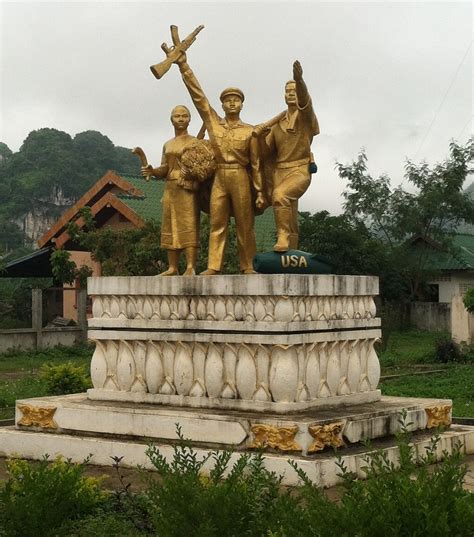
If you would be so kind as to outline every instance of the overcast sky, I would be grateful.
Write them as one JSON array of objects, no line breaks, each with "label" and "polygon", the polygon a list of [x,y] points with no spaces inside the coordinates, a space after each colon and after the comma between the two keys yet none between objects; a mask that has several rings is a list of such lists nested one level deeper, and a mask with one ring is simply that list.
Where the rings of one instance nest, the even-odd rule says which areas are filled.
[{"label": "overcast sky", "polygon": [[302,210],[340,212],[343,183],[334,170],[335,161],[349,162],[365,146],[372,175],[387,173],[396,185],[402,181],[405,158],[435,162],[446,158],[450,139],[466,140],[472,131],[472,8],[470,2],[222,2],[4,2],[0,3],[1,59],[1,95],[0,139],[16,152],[31,130],[49,126],[74,134],[86,130],[99,130],[119,146],[142,146],[153,165],[159,162],[163,142],[173,136],[168,114],[175,104],[187,104],[192,112],[191,134],[196,134],[201,124],[175,66],[160,80],[155,80],[148,67],[164,59],[161,42],[171,43],[169,25],[178,24],[182,38],[201,23],[206,26],[188,52],[188,60],[215,109],[221,111],[218,93],[229,84],[242,88],[246,97],[241,117],[247,123],[260,123],[284,109],[283,89],[294,59],[300,59],[322,131],[312,144],[319,170],[299,206]]}]

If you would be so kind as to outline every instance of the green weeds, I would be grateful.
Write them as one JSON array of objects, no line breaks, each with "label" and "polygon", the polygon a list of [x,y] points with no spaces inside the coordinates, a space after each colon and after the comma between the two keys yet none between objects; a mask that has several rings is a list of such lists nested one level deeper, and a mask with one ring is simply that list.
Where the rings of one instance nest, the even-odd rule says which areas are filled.
[{"label": "green weeds", "polygon": [[341,458],[338,463],[343,483],[343,494],[339,502],[330,501],[323,490],[317,487],[294,461],[288,461],[300,479],[300,487],[290,488],[282,486],[282,477],[265,469],[263,454],[257,453],[252,455],[227,452],[212,452],[200,457],[178,429],[180,439],[174,450],[171,460],[167,460],[156,446],[150,445],[147,454],[156,471],[143,473],[147,488],[138,494],[132,493],[120,473],[121,458],[115,458],[114,463],[122,484],[116,493],[103,493],[97,480],[83,477],[84,466],[61,460],[51,462],[46,459],[37,464],[14,460],[9,463],[10,478],[0,489],[0,536],[9,537],[36,535],[90,537],[97,535],[152,536],[247,537],[331,537],[338,535],[349,537],[414,537],[471,537],[474,531],[474,496],[462,488],[466,470],[459,446],[450,454],[445,453],[443,462],[434,465],[440,439],[434,436],[424,454],[416,454],[404,421],[398,438],[399,460],[395,461],[384,451],[371,451],[366,457],[362,469],[364,480],[350,472]]}]

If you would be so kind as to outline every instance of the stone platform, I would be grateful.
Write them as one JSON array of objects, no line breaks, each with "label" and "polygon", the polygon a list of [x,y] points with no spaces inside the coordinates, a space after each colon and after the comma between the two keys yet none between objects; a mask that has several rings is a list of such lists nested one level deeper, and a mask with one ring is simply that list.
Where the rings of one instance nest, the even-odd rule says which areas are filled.
[{"label": "stone platform", "polygon": [[256,448],[265,448],[270,451],[295,453],[308,455],[332,448],[341,448],[367,440],[391,436],[400,430],[400,414],[405,411],[409,431],[431,430],[440,427],[448,427],[451,423],[451,400],[386,397],[375,403],[327,409],[312,409],[284,415],[269,413],[229,410],[203,409],[89,400],[87,394],[35,398],[17,401],[15,425],[20,429],[28,429],[58,434],[109,435],[116,439],[147,439],[166,442],[177,440],[176,425],[180,425],[184,436],[195,445],[210,448],[216,446],[241,450]]},{"label": "stone platform", "polygon": [[[333,450],[337,448],[349,468],[359,472],[367,448],[361,443],[367,439],[379,444],[396,460],[394,436],[401,428],[399,420],[402,410],[421,450],[438,426],[449,428],[451,421],[451,402],[447,400],[382,397],[377,387],[381,371],[374,346],[380,335],[380,319],[376,317],[374,297],[379,293],[377,277],[321,275],[259,275],[243,276],[181,277],[130,277],[90,278],[88,283],[93,315],[89,322],[89,338],[97,344],[91,363],[92,389],[86,394],[17,400],[15,428],[0,428],[0,456],[17,454],[29,458],[60,454],[79,462],[92,453],[92,464],[112,464],[111,456],[125,456],[126,465],[146,464],[146,441],[154,441],[166,456],[171,456],[178,422],[186,439],[190,439],[200,454],[232,447],[234,460],[242,452],[263,449],[267,467],[284,475],[284,483],[296,484],[296,475],[287,462],[288,456],[297,461],[312,479],[327,487],[337,483],[337,468]],[[458,441],[468,454],[474,451],[474,427],[454,427],[442,433],[441,447],[449,452]]]},{"label": "stone platform", "polygon": [[374,297],[378,292],[378,278],[362,276],[306,275],[260,275],[253,276],[89,278],[88,289],[93,301],[93,318],[89,320],[89,337],[97,344],[90,368],[94,389],[89,391],[89,398],[95,400],[150,403],[208,408],[233,409],[283,413],[317,407],[326,407],[371,402],[381,398],[377,386],[381,368],[373,345],[380,336],[380,319],[376,318]]},{"label": "stone platform", "polygon": [[[128,466],[142,465],[150,468],[145,452],[148,441],[153,442],[165,456],[172,457],[173,443],[177,440],[176,423],[180,424],[184,437],[191,440],[200,457],[212,450],[233,448],[232,462],[242,453],[264,448],[265,467],[283,475],[285,484],[293,485],[297,483],[297,476],[287,463],[292,458],[316,482],[327,488],[338,483],[335,448],[349,469],[362,475],[361,467],[369,449],[361,442],[370,438],[374,448],[385,450],[390,460],[396,461],[398,454],[393,435],[400,429],[399,419],[402,408],[407,411],[406,419],[414,433],[413,441],[421,455],[438,427],[449,427],[451,419],[451,402],[447,400],[383,397],[379,402],[336,409],[312,410],[284,416],[272,413],[208,410],[89,400],[86,394],[78,395],[37,398],[18,401],[16,407],[16,427],[0,428],[0,456],[20,455],[25,458],[38,459],[46,453],[53,457],[60,454],[78,462],[91,455],[90,464],[113,465],[112,456],[124,456],[123,465]],[[443,450],[449,453],[457,444],[461,444],[465,453],[474,453],[474,427],[452,426],[443,432],[437,454],[439,461],[443,455]]]}]

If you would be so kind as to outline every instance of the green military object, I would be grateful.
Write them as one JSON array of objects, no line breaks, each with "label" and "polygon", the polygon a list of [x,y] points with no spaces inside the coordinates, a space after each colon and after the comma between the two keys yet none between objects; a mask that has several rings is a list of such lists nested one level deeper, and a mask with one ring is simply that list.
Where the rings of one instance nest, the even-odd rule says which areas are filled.
[{"label": "green military object", "polygon": [[298,250],[289,250],[285,252],[274,252],[274,251],[257,254],[253,260],[253,267],[256,272],[268,274],[288,273],[295,274],[328,274],[333,272],[333,268],[327,259],[322,256]]}]

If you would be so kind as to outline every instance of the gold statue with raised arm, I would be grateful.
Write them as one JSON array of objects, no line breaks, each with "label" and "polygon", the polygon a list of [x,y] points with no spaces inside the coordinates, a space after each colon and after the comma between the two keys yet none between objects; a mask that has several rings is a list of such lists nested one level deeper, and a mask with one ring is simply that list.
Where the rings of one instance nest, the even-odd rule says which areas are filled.
[{"label": "gold statue with raised arm", "polygon": [[162,201],[161,247],[168,252],[169,268],[160,275],[166,276],[177,275],[180,255],[183,250],[186,257],[186,270],[183,275],[194,275],[196,266],[199,241],[199,210],[197,196],[198,182],[189,179],[183,172],[181,158],[184,152],[196,143],[196,138],[188,134],[188,128],[191,117],[188,108],[183,105],[177,105],[171,112],[171,119],[175,132],[175,137],[164,143],[161,166],[154,168],[150,165],[145,165],[141,167],[142,175],[148,178],[152,176],[159,178],[165,178],[166,184]]},{"label": "gold statue with raised arm", "polygon": [[178,64],[184,83],[204,123],[214,150],[217,167],[211,191],[210,202],[210,229],[208,269],[201,274],[211,275],[220,273],[223,265],[230,216],[234,215],[241,272],[245,274],[253,273],[252,262],[257,249],[254,229],[254,203],[257,208],[262,209],[265,204],[258,150],[258,140],[252,136],[253,127],[240,121],[240,113],[244,99],[244,94],[240,89],[233,87],[223,90],[220,96],[225,118],[221,118],[210,104],[197,79],[188,64],[184,50],[176,59],[176,50],[182,49],[176,27],[172,27],[172,34],[174,47],[170,49],[163,48],[169,58]]},{"label": "gold statue with raised arm", "polygon": [[266,148],[272,155],[273,163],[271,202],[274,212],[275,222],[277,230],[277,242],[274,246],[274,250],[280,252],[298,248],[298,200],[309,187],[311,179],[310,173],[311,153],[310,147],[314,136],[319,134],[319,124],[312,106],[312,101],[303,78],[303,71],[300,63],[296,60],[293,65],[293,80],[288,81],[285,86],[285,100],[288,110],[268,122],[258,126],[254,130],[255,136],[265,136],[264,141]]}]

